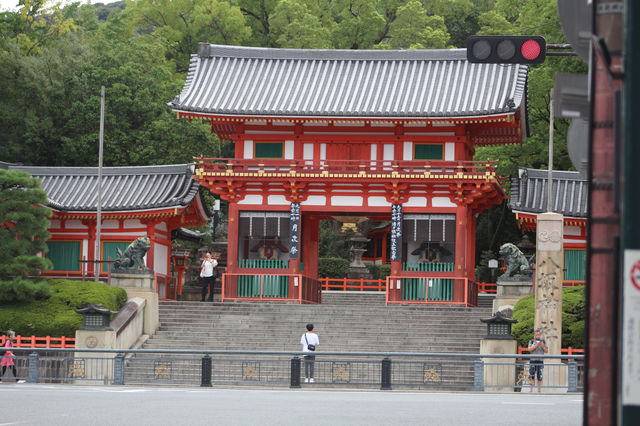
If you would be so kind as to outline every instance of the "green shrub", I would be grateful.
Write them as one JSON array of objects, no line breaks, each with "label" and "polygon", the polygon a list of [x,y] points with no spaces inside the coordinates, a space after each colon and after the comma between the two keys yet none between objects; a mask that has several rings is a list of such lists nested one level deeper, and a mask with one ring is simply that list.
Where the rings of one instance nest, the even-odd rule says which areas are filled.
[{"label": "green shrub", "polygon": [[17,277],[9,281],[0,281],[0,305],[27,302],[35,300],[46,299],[50,297],[52,293],[52,288],[45,280],[35,281],[21,277]]},{"label": "green shrub", "polygon": [[[563,288],[562,336],[562,347],[584,348],[585,306],[584,286],[577,286]],[[533,337],[535,306],[535,299],[533,294],[520,300],[515,306],[513,312],[513,318],[519,321],[512,326],[512,331],[520,346],[526,346],[529,340]]]},{"label": "green shrub", "polygon": [[75,309],[81,308],[88,303],[102,304],[112,311],[117,311],[127,302],[127,296],[124,289],[111,287],[101,283],[57,279],[48,281],[53,293],[49,299],[18,303],[3,306],[0,310],[0,333],[6,333],[10,328],[20,335],[51,336],[55,337],[64,336],[74,337],[77,328],[82,325],[82,316],[76,313]]},{"label": "green shrub", "polygon": [[324,277],[332,278],[343,278],[347,276],[349,265],[349,261],[345,259],[341,258],[319,258],[318,267],[318,278],[326,278]]}]

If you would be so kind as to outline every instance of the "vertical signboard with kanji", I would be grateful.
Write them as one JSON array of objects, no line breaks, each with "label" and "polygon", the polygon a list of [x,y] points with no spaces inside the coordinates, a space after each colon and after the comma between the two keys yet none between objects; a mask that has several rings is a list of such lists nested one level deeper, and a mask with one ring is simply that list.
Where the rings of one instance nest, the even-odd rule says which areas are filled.
[{"label": "vertical signboard with kanji", "polygon": [[402,204],[392,204],[391,236],[390,241],[391,246],[390,249],[390,261],[401,261],[402,227]]},{"label": "vertical signboard with kanji", "polygon": [[300,203],[291,203],[290,220],[290,250],[289,248],[290,259],[299,259],[300,241],[301,230],[300,213]]}]

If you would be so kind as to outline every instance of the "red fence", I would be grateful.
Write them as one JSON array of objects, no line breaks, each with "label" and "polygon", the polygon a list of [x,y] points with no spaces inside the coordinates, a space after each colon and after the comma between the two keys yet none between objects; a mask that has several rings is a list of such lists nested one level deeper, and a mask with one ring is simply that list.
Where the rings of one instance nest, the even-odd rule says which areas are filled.
[{"label": "red fence", "polygon": [[[561,352],[562,354],[573,355],[584,355],[584,349],[581,349],[569,347],[567,348],[561,348]],[[518,354],[524,354],[529,352],[527,347],[523,347],[519,346],[518,349]]]},{"label": "red fence", "polygon": [[[14,347],[39,348],[75,348],[75,338],[62,336],[63,337],[55,337],[47,336],[43,337],[31,336],[25,336],[17,335],[14,340]],[[7,335],[2,335],[0,338],[0,345],[4,345],[7,339]]]},{"label": "red fence", "polygon": [[158,273],[155,273],[155,289],[158,294],[160,299],[177,300],[177,281],[176,277],[171,276]]},{"label": "red fence", "polygon": [[386,279],[360,279],[338,278],[319,278],[318,280],[322,285],[322,290],[331,290],[354,291],[375,291],[382,292],[386,291]]}]

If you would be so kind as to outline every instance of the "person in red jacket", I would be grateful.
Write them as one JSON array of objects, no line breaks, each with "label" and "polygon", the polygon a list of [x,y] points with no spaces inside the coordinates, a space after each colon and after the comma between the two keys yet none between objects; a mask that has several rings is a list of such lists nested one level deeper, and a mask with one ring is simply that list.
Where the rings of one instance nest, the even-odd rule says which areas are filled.
[{"label": "person in red jacket", "polygon": [[[2,374],[0,374],[0,382],[2,382],[2,377],[6,374],[7,367],[11,367],[14,377],[18,383],[24,383],[24,380],[19,380],[17,377],[17,373],[14,360],[14,353],[10,350],[6,349],[4,355],[0,364],[2,368]],[[8,338],[3,346],[6,348],[11,348],[14,346],[13,341],[15,338],[15,332],[11,330],[8,333]]]}]

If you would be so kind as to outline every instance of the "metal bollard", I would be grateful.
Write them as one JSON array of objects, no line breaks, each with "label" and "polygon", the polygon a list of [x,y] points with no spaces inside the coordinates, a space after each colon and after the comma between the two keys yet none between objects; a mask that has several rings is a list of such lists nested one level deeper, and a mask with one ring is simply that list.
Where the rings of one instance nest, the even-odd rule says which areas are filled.
[{"label": "metal bollard", "polygon": [[387,358],[384,358],[381,363],[381,390],[391,390],[391,359]]},{"label": "metal bollard", "polygon": [[37,353],[30,353],[28,359],[28,372],[27,383],[38,383],[39,371],[39,357]]},{"label": "metal bollard", "polygon": [[568,361],[568,392],[578,392],[578,382],[577,375],[578,371],[577,364],[574,360]]},{"label": "metal bollard", "polygon": [[212,361],[210,355],[205,355],[202,359],[202,367],[201,372],[202,370],[201,381],[201,387],[212,387],[211,381],[212,367]]},{"label": "metal bollard", "polygon": [[124,356],[121,354],[117,354],[114,359],[114,374],[113,385],[124,385]]},{"label": "metal bollard", "polygon": [[290,388],[300,388],[301,386],[300,382],[301,368],[301,361],[299,357],[296,356],[291,359],[291,365]]},{"label": "metal bollard", "polygon": [[474,389],[473,387],[474,392],[484,392],[484,364],[481,359],[477,359],[474,363]]}]

